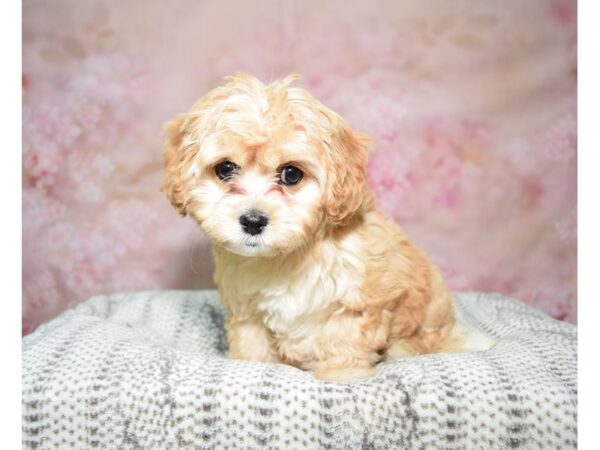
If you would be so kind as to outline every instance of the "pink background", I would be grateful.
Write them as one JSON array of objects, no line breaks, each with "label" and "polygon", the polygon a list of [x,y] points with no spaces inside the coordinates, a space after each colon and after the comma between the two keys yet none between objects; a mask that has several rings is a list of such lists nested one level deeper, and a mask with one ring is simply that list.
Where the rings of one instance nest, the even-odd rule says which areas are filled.
[{"label": "pink background", "polygon": [[23,1],[23,333],[95,294],[134,290],[212,287],[210,245],[191,220],[180,218],[159,191],[162,170],[161,125],[218,84],[223,76],[243,69],[266,81],[295,71],[303,76],[301,84],[377,142],[369,164],[369,180],[381,208],[403,225],[411,237],[442,268],[451,289],[497,291],[525,301],[559,319],[576,322],[576,161],[577,157],[576,78],[576,3],[570,0],[342,1]]}]

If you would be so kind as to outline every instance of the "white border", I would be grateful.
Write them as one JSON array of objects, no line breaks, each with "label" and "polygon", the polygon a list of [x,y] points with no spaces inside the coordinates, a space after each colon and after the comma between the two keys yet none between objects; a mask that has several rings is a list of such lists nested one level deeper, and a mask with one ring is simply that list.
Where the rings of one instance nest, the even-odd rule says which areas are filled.
[{"label": "white border", "polygon": [[599,316],[598,289],[595,282],[600,282],[598,262],[596,252],[600,251],[598,232],[600,228],[600,174],[600,159],[597,154],[600,150],[598,104],[600,100],[600,62],[597,57],[600,36],[598,21],[600,14],[600,8],[596,0],[578,2],[578,41],[579,45],[578,64],[578,125],[578,312],[578,382],[578,412],[579,448],[597,448],[598,442],[597,408],[598,390],[598,348],[600,327],[596,320]]},{"label": "white border", "polygon": [[20,2],[0,2],[0,17],[2,68],[0,72],[1,80],[1,92],[2,156],[2,174],[0,178],[0,191],[3,195],[2,202],[2,216],[0,238],[0,250],[3,298],[0,317],[0,342],[2,346],[3,367],[0,382],[2,437],[2,448],[21,448],[21,276],[22,272],[21,249],[21,104],[22,97],[21,80],[21,7]]}]

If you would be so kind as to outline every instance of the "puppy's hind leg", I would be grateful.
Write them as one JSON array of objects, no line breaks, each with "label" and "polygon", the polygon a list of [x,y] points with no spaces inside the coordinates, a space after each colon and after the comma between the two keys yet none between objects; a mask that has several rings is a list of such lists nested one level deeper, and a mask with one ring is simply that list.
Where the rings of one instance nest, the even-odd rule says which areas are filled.
[{"label": "puppy's hind leg", "polygon": [[[493,339],[478,331],[456,322],[453,328],[447,337],[438,341],[439,345],[432,347],[423,347],[422,342],[431,336],[423,336],[405,339],[399,339],[390,344],[385,355],[385,360],[406,358],[422,354],[448,352],[464,352],[483,351],[491,349],[496,343]],[[433,335],[439,335],[439,333],[430,333]]]}]

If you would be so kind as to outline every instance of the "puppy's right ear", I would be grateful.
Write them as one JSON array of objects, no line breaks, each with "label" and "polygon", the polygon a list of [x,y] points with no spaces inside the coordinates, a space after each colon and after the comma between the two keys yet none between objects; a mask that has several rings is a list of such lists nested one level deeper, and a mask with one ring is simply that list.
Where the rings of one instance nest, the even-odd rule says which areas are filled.
[{"label": "puppy's right ear", "polygon": [[184,170],[187,165],[189,157],[182,145],[185,132],[184,128],[185,124],[186,115],[182,114],[173,121],[166,123],[164,127],[166,138],[164,153],[164,177],[161,191],[165,193],[171,203],[183,217],[187,214],[187,204],[189,200],[185,186]]}]

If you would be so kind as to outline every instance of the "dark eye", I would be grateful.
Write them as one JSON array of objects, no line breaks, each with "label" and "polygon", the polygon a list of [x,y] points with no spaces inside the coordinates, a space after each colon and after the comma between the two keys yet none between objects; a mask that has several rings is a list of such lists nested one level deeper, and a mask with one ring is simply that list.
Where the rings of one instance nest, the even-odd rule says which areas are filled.
[{"label": "dark eye", "polygon": [[288,166],[284,166],[280,174],[280,182],[283,184],[288,186],[297,184],[303,177],[303,172],[296,167],[291,165],[286,165]]},{"label": "dark eye", "polygon": [[218,176],[220,180],[227,181],[234,175],[239,168],[239,166],[232,162],[227,160],[220,163],[216,165],[215,170],[216,175]]}]

